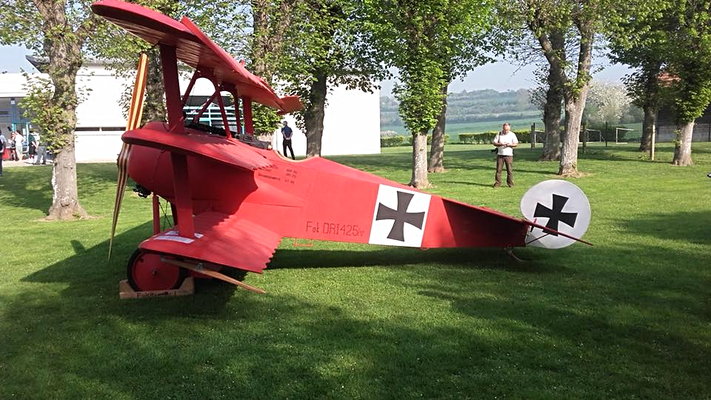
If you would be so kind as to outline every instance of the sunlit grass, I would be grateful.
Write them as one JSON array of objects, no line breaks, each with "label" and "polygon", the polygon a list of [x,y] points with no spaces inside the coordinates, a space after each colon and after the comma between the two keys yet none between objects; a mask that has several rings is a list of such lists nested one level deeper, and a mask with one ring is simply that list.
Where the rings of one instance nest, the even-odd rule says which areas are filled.
[{"label": "sunlit grass", "polygon": [[[81,204],[97,219],[62,223],[41,222],[50,204],[49,167],[7,168],[0,184],[0,398],[414,398],[708,398],[711,394],[711,268],[711,163],[711,144],[694,144],[695,167],[671,167],[672,147],[662,144],[653,163],[632,144],[606,148],[593,144],[578,162],[586,176],[572,181],[587,193],[594,213],[586,238],[595,246],[574,245],[564,250],[520,249],[516,254],[529,262],[516,264],[498,250],[415,250],[319,242],[310,247],[294,246],[292,239],[285,239],[264,275],[248,275],[246,282],[268,290],[262,297],[219,282],[199,282],[195,296],[134,301],[118,300],[118,281],[125,278],[125,262],[138,243],[150,234],[150,201],[126,194],[111,263],[106,260],[115,175],[114,164],[78,165]],[[492,190],[494,160],[488,146],[449,146],[443,174],[430,175],[431,192],[519,216],[519,200],[529,186],[556,176],[557,163],[535,161],[541,149],[516,149],[516,187]],[[336,160],[403,183],[410,180],[408,148],[387,148],[380,156],[337,156]]]}]

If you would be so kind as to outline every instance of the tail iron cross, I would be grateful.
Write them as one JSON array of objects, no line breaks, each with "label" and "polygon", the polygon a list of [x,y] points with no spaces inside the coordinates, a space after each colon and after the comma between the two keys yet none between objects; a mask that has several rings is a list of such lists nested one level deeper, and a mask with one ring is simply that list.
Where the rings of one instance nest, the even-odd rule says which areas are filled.
[{"label": "tail iron cross", "polygon": [[[548,218],[547,228],[557,231],[559,230],[559,222],[563,222],[570,227],[574,228],[578,213],[572,212],[563,212],[563,209],[570,198],[556,194],[552,194],[553,204],[552,209],[547,208],[546,206],[540,203],[537,203],[534,214],[534,218],[541,218],[543,217]],[[551,232],[550,235],[558,236],[558,233]]]},{"label": "tail iron cross", "polygon": [[559,235],[557,232],[579,238],[583,235],[589,226],[591,213],[590,205],[586,196],[578,187],[571,183],[563,180],[548,180],[534,186],[526,192],[521,201],[521,211],[526,219],[545,226],[549,231],[539,228],[532,227],[526,240],[527,245],[552,249],[562,248],[572,244],[575,240]]}]

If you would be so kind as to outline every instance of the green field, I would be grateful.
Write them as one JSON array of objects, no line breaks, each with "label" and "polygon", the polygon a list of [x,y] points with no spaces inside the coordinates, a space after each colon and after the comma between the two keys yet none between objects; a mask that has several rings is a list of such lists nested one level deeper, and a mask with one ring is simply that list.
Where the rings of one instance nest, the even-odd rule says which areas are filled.
[{"label": "green field", "polygon": [[[672,145],[660,145],[655,162],[650,162],[632,146],[591,146],[578,162],[586,177],[574,180],[588,195],[594,215],[586,238],[595,246],[577,244],[559,251],[530,248],[515,251],[526,263],[516,263],[496,249],[421,250],[319,242],[310,247],[297,246],[285,238],[264,275],[249,275],[245,282],[268,290],[260,296],[214,281],[199,281],[194,297],[118,300],[118,282],[125,277],[125,262],[138,243],[151,234],[150,201],[127,193],[111,262],[105,261],[116,172],[113,164],[78,165],[80,200],[94,219],[60,223],[42,222],[52,198],[49,167],[5,168],[0,189],[0,399],[161,399],[354,398],[358,399],[465,398],[534,398],[538,399],[605,398],[711,398],[711,178],[711,143],[694,145],[695,167],[671,167]],[[557,162],[536,162],[540,149],[516,149],[516,187],[493,189],[493,159],[488,146],[450,146],[445,161],[448,172],[430,176],[434,193],[520,216],[518,203],[528,187],[555,176]],[[382,155],[337,157],[338,161],[402,182],[410,180],[410,148],[387,148]]]}]

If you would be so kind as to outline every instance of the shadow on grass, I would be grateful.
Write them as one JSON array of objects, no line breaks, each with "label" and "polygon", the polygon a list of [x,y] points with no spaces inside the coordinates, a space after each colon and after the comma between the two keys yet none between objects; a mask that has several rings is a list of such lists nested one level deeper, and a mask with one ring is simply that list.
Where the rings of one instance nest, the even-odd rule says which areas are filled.
[{"label": "shadow on grass", "polygon": [[283,249],[277,250],[265,273],[268,274],[269,269],[316,268],[369,267],[373,266],[418,268],[416,266],[444,265],[461,267],[469,269],[488,269],[524,273],[549,273],[567,271],[566,267],[553,264],[536,263],[535,258],[524,262],[517,262],[512,259],[501,249],[482,248],[462,249],[432,249],[426,250],[395,247],[378,249],[374,245],[376,249],[364,251],[324,250],[303,249],[299,250]]},{"label": "shadow on grass", "polygon": [[46,166],[38,167],[26,167],[4,168],[4,178],[0,182],[0,197],[5,205],[21,208],[25,208],[47,212],[52,203],[52,191],[50,183],[51,175],[51,167]]},{"label": "shadow on grass", "polygon": [[[622,274],[616,281],[568,280],[569,276],[487,273],[463,267],[475,256],[487,263],[492,254],[462,253],[442,267],[400,268],[401,276],[389,276],[394,292],[383,295],[363,287],[363,293],[343,293],[327,298],[278,291],[264,296],[226,290],[227,285],[216,285],[192,297],[121,301],[116,296],[117,273],[102,271],[97,261],[105,256],[105,244],[88,249],[74,242],[77,255],[28,277],[26,281],[71,283],[60,295],[34,290],[8,298],[1,326],[0,368],[4,376],[0,399],[50,393],[57,397],[200,398],[373,398],[564,397],[694,397],[709,389],[703,366],[710,355],[708,347],[651,324],[636,325],[633,319],[618,318],[616,307],[658,305],[660,301],[626,295],[624,289],[640,278]],[[388,259],[417,263],[405,250],[395,256],[376,251],[373,257],[383,266]],[[151,227],[148,223],[121,236],[121,242],[132,240]],[[299,260],[291,251],[283,251],[284,262]],[[658,282],[648,288],[650,293],[669,284]],[[574,291],[586,291],[590,296],[566,297]],[[320,250],[304,259],[326,257]],[[127,256],[126,248],[119,250],[115,257]],[[339,251],[340,259],[356,255]]]},{"label": "shadow on grass", "polygon": [[621,221],[622,225],[629,231],[636,234],[650,236],[662,239],[679,240],[691,243],[704,244],[711,244],[711,236],[710,232],[711,222],[711,212],[695,211],[697,212],[683,212],[656,214],[646,215],[645,217]]},{"label": "shadow on grass", "polygon": [[[366,251],[300,249],[278,249],[265,271],[268,280],[269,270],[298,268],[305,269],[381,266],[385,267],[406,266],[410,268],[435,264],[459,266],[474,269],[487,269],[528,273],[547,273],[564,271],[566,268],[552,264],[537,264],[535,260],[523,263],[514,261],[500,249],[435,249],[423,250],[411,248],[371,246]],[[73,256],[45,268],[23,278],[22,282],[45,283],[60,283],[69,285],[61,292],[67,296],[85,296],[93,292],[102,293],[107,296],[117,296],[117,282],[126,278],[126,262],[141,241],[152,235],[152,224],[148,222],[116,236],[111,260],[107,262],[108,250],[108,240],[87,250],[79,240],[69,240],[74,252]],[[222,300],[227,301],[233,290],[234,286],[217,281],[198,279],[197,284],[198,290],[205,286],[224,294]]]},{"label": "shadow on grass", "polygon": [[[25,208],[47,212],[52,204],[52,189],[51,182],[52,166],[28,166],[24,167],[6,168],[4,172],[4,177],[0,182],[0,198],[5,205],[21,208]],[[107,182],[115,182],[117,173],[115,164],[92,164],[89,168],[79,163],[77,167],[78,185],[81,193],[90,193],[105,190]]]}]

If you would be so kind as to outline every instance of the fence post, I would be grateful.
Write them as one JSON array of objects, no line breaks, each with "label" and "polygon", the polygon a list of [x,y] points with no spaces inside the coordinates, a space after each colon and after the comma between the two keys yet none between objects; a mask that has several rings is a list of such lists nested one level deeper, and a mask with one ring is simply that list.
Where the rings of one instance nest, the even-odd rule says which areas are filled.
[{"label": "fence post", "polygon": [[584,123],[582,124],[583,138],[582,149],[582,153],[585,154],[586,150],[586,145],[588,132],[587,131],[586,124]]},{"label": "fence post", "polygon": [[650,151],[650,161],[654,161],[655,154],[656,134],[656,124],[652,124],[651,142]]},{"label": "fence post", "polygon": [[535,122],[531,125],[530,142],[532,150],[534,147],[535,149],[536,139],[536,131],[535,126],[536,128],[536,124]]}]

